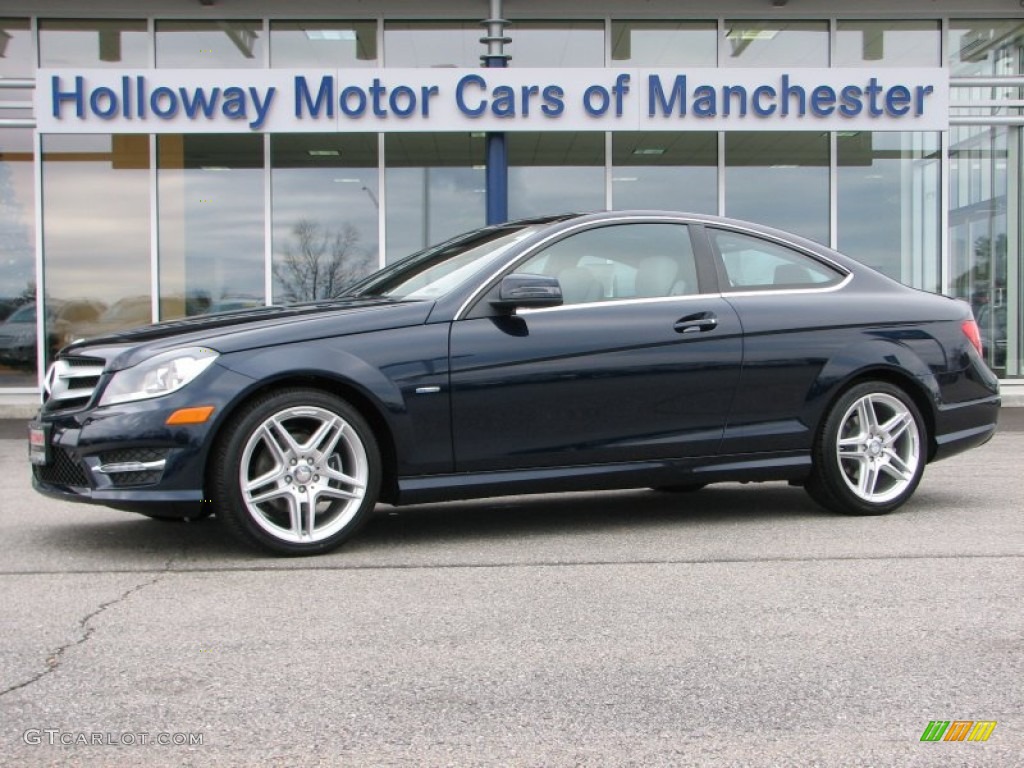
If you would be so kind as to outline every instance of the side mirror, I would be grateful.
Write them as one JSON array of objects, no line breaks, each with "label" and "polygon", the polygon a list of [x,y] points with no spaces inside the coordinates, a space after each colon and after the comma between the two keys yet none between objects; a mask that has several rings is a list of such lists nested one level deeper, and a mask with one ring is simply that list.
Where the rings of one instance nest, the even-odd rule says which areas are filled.
[{"label": "side mirror", "polygon": [[498,309],[511,312],[519,308],[540,308],[558,306],[564,302],[560,283],[556,277],[530,274],[511,274],[504,277],[499,284],[497,298],[491,300],[491,305]]}]

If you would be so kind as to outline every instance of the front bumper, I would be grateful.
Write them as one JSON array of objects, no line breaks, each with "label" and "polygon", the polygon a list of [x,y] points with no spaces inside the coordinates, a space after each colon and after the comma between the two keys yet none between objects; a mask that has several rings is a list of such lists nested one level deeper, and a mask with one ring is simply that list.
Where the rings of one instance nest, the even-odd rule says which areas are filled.
[{"label": "front bumper", "polygon": [[[228,412],[229,405],[252,381],[247,378],[214,364],[198,381],[178,392],[163,397],[105,407],[88,406],[75,411],[40,411],[36,421],[46,425],[49,460],[45,465],[32,465],[33,487],[42,494],[67,501],[96,504],[132,511],[169,516],[194,514],[204,503],[205,467],[212,437]],[[214,405],[212,418],[203,424],[167,426],[167,417],[178,409],[198,405]]]}]

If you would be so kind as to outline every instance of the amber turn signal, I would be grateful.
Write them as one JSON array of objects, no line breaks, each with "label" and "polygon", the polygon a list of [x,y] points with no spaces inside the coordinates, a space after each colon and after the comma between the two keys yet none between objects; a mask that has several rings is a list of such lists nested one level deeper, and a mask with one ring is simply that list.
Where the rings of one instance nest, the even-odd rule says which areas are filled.
[{"label": "amber turn signal", "polygon": [[194,407],[178,409],[167,418],[165,424],[170,425],[200,424],[207,421],[215,409],[215,406],[203,406],[199,407]]}]

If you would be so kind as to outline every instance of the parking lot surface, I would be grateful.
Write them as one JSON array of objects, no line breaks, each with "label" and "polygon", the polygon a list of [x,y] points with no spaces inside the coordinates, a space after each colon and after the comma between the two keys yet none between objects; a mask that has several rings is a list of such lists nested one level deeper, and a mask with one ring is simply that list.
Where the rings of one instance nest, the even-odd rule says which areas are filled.
[{"label": "parking lot surface", "polygon": [[[0,765],[23,766],[390,766],[1020,766],[1024,737],[1021,595],[1024,591],[1024,409],[1006,409],[997,437],[978,450],[930,466],[912,502],[887,517],[854,518],[823,513],[799,489],[780,484],[714,486],[693,495],[673,495],[644,490],[494,499],[395,509],[384,505],[361,535],[334,554],[306,559],[277,559],[242,549],[221,533],[217,522],[163,523],[115,511],[52,501],[31,492],[22,423],[0,422]],[[932,721],[995,721],[987,742],[920,741],[927,726]]]}]

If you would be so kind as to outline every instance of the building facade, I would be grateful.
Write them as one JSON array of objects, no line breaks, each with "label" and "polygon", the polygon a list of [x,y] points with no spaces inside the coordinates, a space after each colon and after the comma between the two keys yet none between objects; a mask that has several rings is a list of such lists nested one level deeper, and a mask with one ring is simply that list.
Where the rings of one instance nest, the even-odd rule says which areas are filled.
[{"label": "building facade", "polygon": [[[0,392],[33,395],[55,350],[74,338],[156,321],[267,303],[330,297],[349,282],[381,265],[491,219],[579,210],[651,208],[722,214],[777,226],[837,248],[909,285],[965,299],[973,305],[990,365],[1006,380],[1024,377],[1021,290],[1024,10],[1018,0],[909,0],[898,9],[877,0],[724,0],[720,2],[490,2],[165,0],[150,3],[38,1],[0,4]],[[878,98],[878,123],[841,120],[849,90],[790,92],[801,76],[824,82],[903,83],[914,77],[942,79],[941,119],[914,120],[914,89],[898,85]],[[508,91],[492,88],[478,69],[487,52],[490,65],[507,64]],[[578,117],[557,112],[573,82],[586,94]],[[632,121],[615,111],[631,99],[655,105]],[[877,106],[866,98],[872,86],[855,86],[862,118]],[[445,83],[460,87],[452,118],[444,110]],[[745,83],[703,93],[695,82]],[[930,85],[916,87],[921,107],[932,106]]]}]

